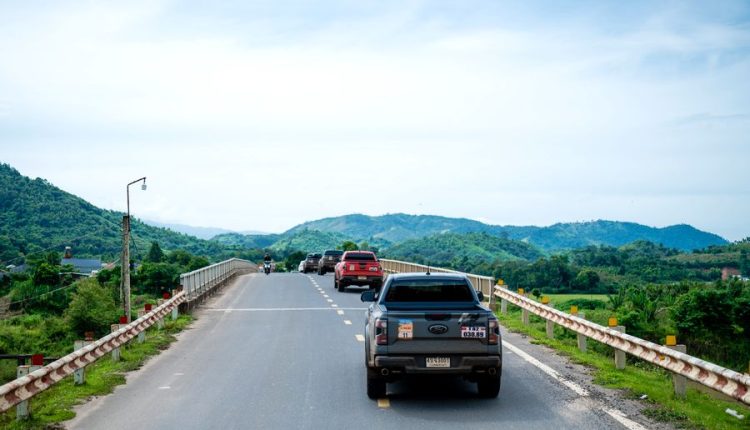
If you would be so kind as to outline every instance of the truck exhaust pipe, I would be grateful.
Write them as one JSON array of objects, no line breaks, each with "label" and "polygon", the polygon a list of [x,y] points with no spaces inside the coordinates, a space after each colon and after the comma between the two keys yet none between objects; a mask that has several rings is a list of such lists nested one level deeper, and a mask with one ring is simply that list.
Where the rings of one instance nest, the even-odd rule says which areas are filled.
[{"label": "truck exhaust pipe", "polygon": [[497,369],[495,368],[488,368],[488,374],[491,376],[495,376],[497,373]]},{"label": "truck exhaust pipe", "polygon": [[382,368],[381,371],[381,375],[385,377],[389,376],[390,372],[388,368]]}]

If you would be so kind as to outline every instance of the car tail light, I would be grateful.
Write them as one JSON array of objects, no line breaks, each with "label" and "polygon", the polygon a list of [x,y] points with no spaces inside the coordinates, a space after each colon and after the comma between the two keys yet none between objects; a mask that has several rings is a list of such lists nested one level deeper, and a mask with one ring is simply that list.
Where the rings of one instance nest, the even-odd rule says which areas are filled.
[{"label": "car tail light", "polygon": [[387,325],[388,327],[387,319],[379,319],[375,321],[375,327],[376,331],[375,334],[376,343],[379,345],[388,345],[388,330]]},{"label": "car tail light", "polygon": [[370,268],[369,266],[369,271],[374,272],[380,271],[378,270],[380,269],[376,266],[371,266]]},{"label": "car tail light", "polygon": [[488,321],[488,344],[493,345],[497,345],[499,340],[499,329],[498,320],[493,318]]}]

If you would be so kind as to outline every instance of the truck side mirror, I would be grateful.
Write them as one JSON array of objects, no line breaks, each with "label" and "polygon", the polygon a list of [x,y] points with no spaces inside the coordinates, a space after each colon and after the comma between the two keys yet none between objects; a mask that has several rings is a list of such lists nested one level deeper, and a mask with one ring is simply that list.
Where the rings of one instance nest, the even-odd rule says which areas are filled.
[{"label": "truck side mirror", "polygon": [[476,292],[478,297],[479,302],[484,301],[484,295],[482,291],[477,290]]},{"label": "truck side mirror", "polygon": [[361,294],[360,298],[362,302],[374,302],[376,298],[376,292],[374,291],[366,291]]}]

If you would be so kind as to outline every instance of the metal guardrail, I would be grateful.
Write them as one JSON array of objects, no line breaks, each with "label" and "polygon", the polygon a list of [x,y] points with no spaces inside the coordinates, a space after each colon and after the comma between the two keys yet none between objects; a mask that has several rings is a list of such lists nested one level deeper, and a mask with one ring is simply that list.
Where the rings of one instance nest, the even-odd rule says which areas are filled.
[{"label": "metal guardrail", "polygon": [[494,284],[494,278],[490,277],[471,274],[448,269],[395,260],[383,259],[379,259],[384,271],[391,273],[419,272],[424,273],[428,271],[438,273],[453,273],[466,275],[472,284],[475,290],[481,291],[488,300],[492,301],[492,288]]},{"label": "metal guardrail", "polygon": [[123,345],[171,312],[173,308],[184,302],[186,297],[183,291],[160,306],[115,332],[100,339],[81,349],[75,351],[27,375],[10,382],[0,387],[0,412],[4,412],[17,404],[34,396],[47,389],[67,376],[95,361],[104,355]]},{"label": "metal guardrail", "polygon": [[[750,404],[750,376],[739,373],[675,350],[594,323],[550,307],[513,292],[502,286],[494,286],[494,292],[490,295],[490,290],[494,284],[494,279],[490,277],[466,274],[476,289],[480,289],[486,296],[493,297],[509,302],[545,319],[580,334],[654,364],[725,394],[746,404]],[[416,272],[425,272],[428,266],[413,263],[391,260],[380,260],[385,271],[391,273]],[[431,272],[462,273],[447,269],[428,267]]]},{"label": "metal guardrail", "polygon": [[240,271],[257,271],[257,264],[241,259],[233,258],[197,270],[180,275],[180,284],[183,288],[186,294],[186,301],[189,303],[201,298],[231,277]]},{"label": "metal guardrail", "polygon": [[181,275],[180,278],[183,289],[166,302],[136,320],[114,332],[39,369],[0,387],[0,412],[3,412],[47,389],[64,378],[92,363],[104,355],[125,344],[153,325],[182,304],[199,299],[239,272],[250,270],[257,270],[257,265],[248,261],[234,258]]},{"label": "metal guardrail", "polygon": [[739,373],[664,346],[629,335],[614,330],[558,310],[537,302],[500,286],[496,286],[494,295],[500,299],[505,300],[530,312],[565,328],[654,364],[732,397],[750,405],[750,376]]}]

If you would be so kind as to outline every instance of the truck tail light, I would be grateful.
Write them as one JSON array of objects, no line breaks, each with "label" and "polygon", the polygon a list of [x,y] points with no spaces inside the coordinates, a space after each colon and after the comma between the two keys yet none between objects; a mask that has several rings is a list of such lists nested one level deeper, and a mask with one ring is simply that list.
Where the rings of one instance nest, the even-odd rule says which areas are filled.
[{"label": "truck tail light", "polygon": [[378,319],[375,323],[375,327],[376,331],[375,334],[376,344],[381,345],[388,345],[388,326],[387,319]]},{"label": "truck tail light", "polygon": [[493,345],[497,345],[499,340],[499,329],[498,320],[493,318],[489,320],[488,325],[488,344]]}]

